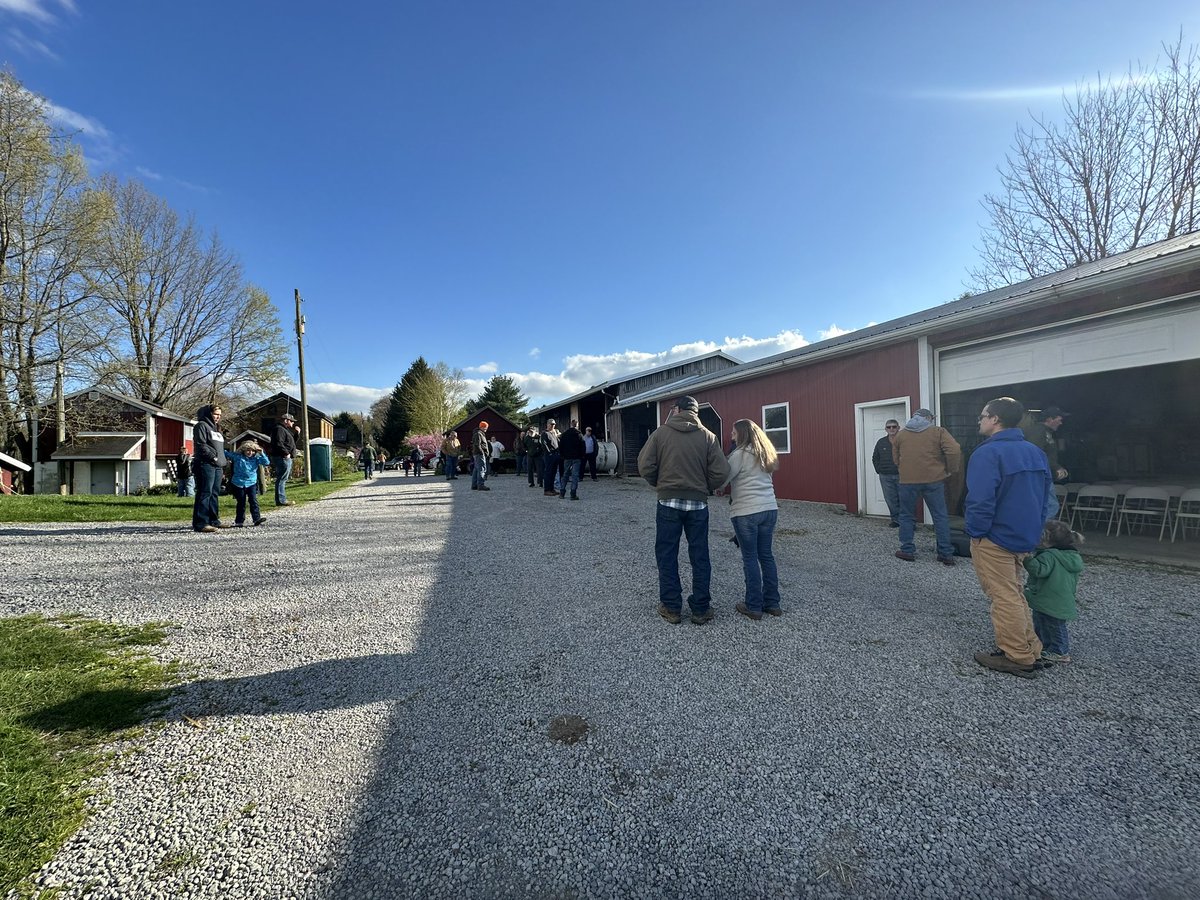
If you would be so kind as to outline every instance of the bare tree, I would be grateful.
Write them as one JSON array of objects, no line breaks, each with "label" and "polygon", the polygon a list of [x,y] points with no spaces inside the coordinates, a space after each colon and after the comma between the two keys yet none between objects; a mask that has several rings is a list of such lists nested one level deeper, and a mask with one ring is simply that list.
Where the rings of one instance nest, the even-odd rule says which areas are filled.
[{"label": "bare tree", "polygon": [[1038,118],[1017,130],[1014,146],[999,169],[1002,190],[983,199],[989,222],[983,227],[980,265],[970,272],[976,288],[989,289],[1064,269],[1195,230],[1200,224],[1196,190],[1200,173],[1200,65],[1196,46],[1184,48],[1182,34],[1174,46],[1164,46],[1165,62],[1151,69],[1131,68],[1126,78],[1080,86],[1073,96],[1064,96],[1061,121]]},{"label": "bare tree", "polygon": [[215,235],[204,238],[191,220],[184,221],[161,199],[149,193],[141,184],[105,178],[101,184],[113,198],[115,213],[112,225],[105,231],[95,259],[95,290],[121,324],[121,340],[106,361],[108,379],[135,397],[164,406],[241,393],[282,380],[288,356],[277,314],[266,293],[244,281],[242,265]]},{"label": "bare tree", "polygon": [[0,447],[16,447],[28,459],[37,407],[49,396],[59,362],[66,364],[69,378],[104,340],[106,329],[98,304],[84,277],[86,262],[111,211],[106,195],[92,189],[78,147],[48,124],[44,101],[32,94],[7,73],[0,73]]}]

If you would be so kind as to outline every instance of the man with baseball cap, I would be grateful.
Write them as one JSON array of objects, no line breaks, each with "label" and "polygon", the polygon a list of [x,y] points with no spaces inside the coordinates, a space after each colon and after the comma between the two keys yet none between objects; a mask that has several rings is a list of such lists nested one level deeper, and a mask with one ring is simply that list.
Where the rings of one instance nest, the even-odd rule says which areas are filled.
[{"label": "man with baseball cap", "polygon": [[[1056,405],[1050,405],[1037,412],[1032,412],[1023,419],[1020,427],[1026,441],[1032,443],[1045,453],[1052,477],[1055,482],[1065,482],[1069,476],[1068,470],[1059,464],[1059,445],[1056,433],[1063,423],[1064,417],[1069,414]],[[1052,491],[1046,511],[1046,521],[1057,518],[1060,508],[1058,497]]]},{"label": "man with baseball cap", "polygon": [[293,467],[293,459],[296,448],[295,431],[295,417],[289,412],[285,412],[272,431],[269,450],[275,482],[275,505],[280,506],[293,506],[295,501],[289,501],[286,496],[286,485]]},{"label": "man with baseball cap", "polygon": [[638,456],[638,472],[657,492],[655,549],[659,578],[659,598],[658,613],[667,623],[678,624],[682,619],[682,590],[679,573],[678,556],[681,535],[686,534],[692,573],[692,591],[688,599],[692,623],[702,625],[714,618],[710,593],[711,564],[709,559],[707,498],[729,475],[729,466],[716,436],[700,423],[698,402],[692,397],[685,396],[677,400],[671,415],[662,426],[653,432]]}]

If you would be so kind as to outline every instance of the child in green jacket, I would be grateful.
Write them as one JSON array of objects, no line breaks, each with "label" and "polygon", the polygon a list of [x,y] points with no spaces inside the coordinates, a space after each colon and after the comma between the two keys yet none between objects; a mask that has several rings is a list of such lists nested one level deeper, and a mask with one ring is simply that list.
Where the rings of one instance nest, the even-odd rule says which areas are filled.
[{"label": "child in green jacket", "polygon": [[1070,661],[1067,622],[1077,618],[1076,597],[1079,575],[1083,569],[1083,562],[1076,545],[1085,539],[1060,521],[1052,520],[1046,524],[1038,550],[1023,561],[1029,576],[1025,589],[1025,597],[1032,611],[1033,626],[1043,645],[1042,659],[1049,662],[1066,663]]}]

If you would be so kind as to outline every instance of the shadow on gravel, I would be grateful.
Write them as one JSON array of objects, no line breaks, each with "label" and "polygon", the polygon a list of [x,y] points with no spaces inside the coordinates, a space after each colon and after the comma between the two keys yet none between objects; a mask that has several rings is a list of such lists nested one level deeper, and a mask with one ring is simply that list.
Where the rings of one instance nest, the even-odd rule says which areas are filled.
[{"label": "shadow on gravel", "polygon": [[47,536],[84,536],[137,535],[160,534],[164,532],[174,532],[185,533],[193,531],[189,523],[165,522],[160,524],[145,524],[113,526],[39,528],[3,526],[0,530],[0,534],[13,537],[22,536],[32,537]]}]

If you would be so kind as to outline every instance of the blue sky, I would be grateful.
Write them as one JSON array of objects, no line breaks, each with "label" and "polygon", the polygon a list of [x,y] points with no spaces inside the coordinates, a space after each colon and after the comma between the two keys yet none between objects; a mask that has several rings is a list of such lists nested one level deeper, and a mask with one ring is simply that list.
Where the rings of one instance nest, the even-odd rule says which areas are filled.
[{"label": "blue sky", "polygon": [[747,360],[958,297],[976,260],[982,195],[997,186],[996,168],[1028,112],[1057,114],[1062,90],[1099,74],[1121,75],[1132,60],[1154,61],[1164,40],[1200,41],[1200,8],[1193,2],[862,3],[738,2],[451,0],[447,2],[0,0],[0,59],[79,136],[93,169],[140,180],[238,251],[252,280],[271,293],[289,330],[296,287],[305,299],[309,401],[328,412],[363,409],[394,384],[417,355],[464,369],[480,385],[493,371],[512,375],[537,402],[559,398],[620,373],[719,348]]}]

